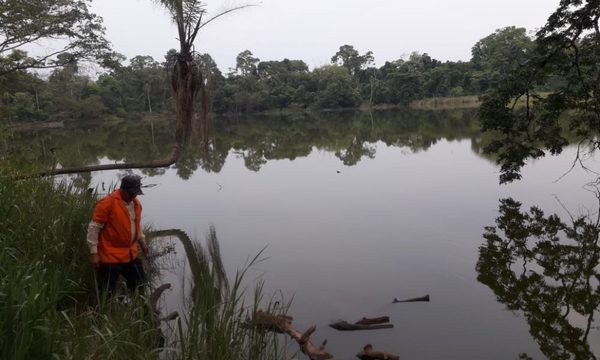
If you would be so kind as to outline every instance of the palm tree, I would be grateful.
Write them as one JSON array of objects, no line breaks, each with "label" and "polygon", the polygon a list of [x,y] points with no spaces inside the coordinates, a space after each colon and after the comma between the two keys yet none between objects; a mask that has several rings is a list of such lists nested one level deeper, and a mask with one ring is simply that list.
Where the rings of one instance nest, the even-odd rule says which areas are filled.
[{"label": "palm tree", "polygon": [[[247,4],[230,8],[210,17],[209,18],[205,3],[200,0],[153,0],[167,9],[173,21],[177,27],[180,49],[175,58],[171,76],[171,83],[175,96],[176,111],[175,146],[170,156],[164,159],[142,162],[99,165],[54,169],[38,173],[33,176],[48,176],[105,170],[168,167],[176,162],[191,136],[193,128],[192,124],[196,110],[196,103],[200,100],[201,110],[198,117],[200,123],[199,128],[203,132],[208,132],[208,116],[211,106],[211,98],[210,93],[212,88],[210,71],[202,65],[201,58],[194,49],[194,43],[200,30],[213,21],[227,14],[253,5]],[[206,140],[207,134],[202,134]]]},{"label": "palm tree", "polygon": [[175,94],[176,104],[176,143],[184,143],[189,140],[192,130],[192,121],[195,111],[196,98],[200,97],[202,108],[199,118],[201,123],[208,121],[208,110],[210,106],[209,91],[210,73],[204,71],[194,59],[195,52],[193,49],[193,45],[200,29],[217,19],[231,12],[247,7],[252,5],[244,5],[228,9],[206,19],[207,14],[206,5],[201,0],[158,0],[158,2],[168,10],[177,27],[180,46],[172,73],[172,87]]}]

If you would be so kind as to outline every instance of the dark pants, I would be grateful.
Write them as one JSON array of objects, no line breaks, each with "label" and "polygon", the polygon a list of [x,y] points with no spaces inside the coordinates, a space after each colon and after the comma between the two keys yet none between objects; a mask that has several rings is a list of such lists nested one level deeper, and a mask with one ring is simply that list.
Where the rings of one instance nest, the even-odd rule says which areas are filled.
[{"label": "dark pants", "polygon": [[142,264],[141,259],[136,259],[129,263],[101,263],[96,275],[97,286],[100,295],[111,297],[113,293],[120,274],[125,278],[127,287],[131,293],[132,293],[138,289],[141,291],[145,281],[145,275]]}]

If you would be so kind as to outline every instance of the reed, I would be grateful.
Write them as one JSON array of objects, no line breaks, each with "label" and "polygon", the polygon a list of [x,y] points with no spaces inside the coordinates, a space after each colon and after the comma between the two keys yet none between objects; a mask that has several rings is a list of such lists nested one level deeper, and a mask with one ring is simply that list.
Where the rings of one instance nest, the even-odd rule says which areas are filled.
[{"label": "reed", "polygon": [[247,271],[261,259],[262,251],[241,268],[230,281],[224,269],[215,228],[211,227],[207,234],[205,246],[189,237],[185,232],[175,229],[154,232],[151,236],[174,236],[182,243],[191,275],[190,289],[184,300],[187,311],[177,320],[175,343],[172,347],[177,359],[193,360],[198,359],[224,360],[243,359],[283,359],[279,351],[285,347],[280,346],[276,335],[248,325],[261,304],[269,311],[282,313],[285,309],[272,301],[263,301],[263,282],[258,282],[252,294],[248,294],[245,282]]},{"label": "reed", "polygon": [[[97,297],[94,284],[94,274],[88,262],[89,257],[85,239],[87,224],[97,197],[89,192],[80,190],[69,184],[43,179],[14,180],[0,169],[0,359],[145,359],[160,358],[185,359],[275,359],[277,351],[268,335],[243,325],[257,306],[257,302],[246,305],[242,286],[245,270],[237,274],[230,287],[223,269],[214,228],[209,234],[209,246],[207,251],[195,244],[189,251],[199,260],[200,275],[194,277],[194,291],[189,300],[188,314],[183,314],[178,321],[179,335],[167,351],[162,346],[158,320],[148,309],[146,298],[137,297],[125,304],[116,297],[102,303]],[[254,300],[262,301],[259,286]]]}]

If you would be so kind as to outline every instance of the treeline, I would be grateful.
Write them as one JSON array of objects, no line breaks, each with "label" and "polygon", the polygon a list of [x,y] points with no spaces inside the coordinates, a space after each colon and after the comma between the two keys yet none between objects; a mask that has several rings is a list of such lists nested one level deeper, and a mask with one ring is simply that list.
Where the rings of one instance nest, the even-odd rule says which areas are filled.
[{"label": "treeline", "polygon": [[[380,142],[389,147],[401,148],[405,151],[423,152],[444,138],[449,141],[470,139],[473,152],[481,156],[481,147],[489,142],[489,137],[481,135],[475,109],[466,109],[426,111],[407,109],[402,111],[392,110],[372,113],[351,111],[315,113],[254,114],[250,116],[223,117],[214,123],[208,148],[202,146],[200,137],[193,137],[187,150],[173,167],[180,178],[187,179],[200,168],[207,172],[220,172],[232,153],[242,159],[247,169],[258,172],[270,160],[292,160],[308,156],[315,151],[326,152],[339,159],[340,165],[353,166],[362,161],[376,156],[376,143]],[[72,167],[82,164],[97,164],[99,160],[144,162],[168,156],[175,142],[171,124],[162,116],[149,116],[143,121],[120,121],[117,126],[111,122],[53,129],[43,129],[31,131],[15,131],[7,149],[12,167],[28,171],[33,163],[48,169],[57,165]],[[87,189],[92,178],[90,173],[84,173],[78,177],[77,184],[84,183]],[[164,173],[165,169],[143,169],[142,173],[149,176]]]},{"label": "treeline", "polygon": [[[260,61],[248,50],[241,52],[236,59],[236,67],[223,75],[209,54],[196,55],[195,63],[208,75],[206,80],[212,89],[212,111],[216,113],[245,113],[285,109],[333,109],[383,105],[406,105],[417,99],[481,94],[494,87],[503,76],[519,66],[532,46],[532,41],[524,28],[506,27],[482,39],[473,46],[471,59],[467,62],[440,61],[428,55],[415,52],[408,57],[386,62],[380,67],[374,66],[374,55],[370,51],[362,54],[350,45],[344,45],[331,57],[331,64],[310,70],[303,60]],[[149,56],[137,56],[129,60],[118,54],[113,61],[105,63],[106,71],[95,80],[80,71],[80,64],[68,60],[68,54],[63,54],[66,65],[56,69],[45,77],[25,70],[17,70],[0,76],[0,119],[12,122],[35,121],[66,121],[79,119],[124,118],[141,114],[171,111],[173,107],[172,92],[168,81],[176,51],[170,50],[161,63]],[[17,50],[5,57],[0,58],[0,62],[17,64],[28,56],[25,52]]]}]

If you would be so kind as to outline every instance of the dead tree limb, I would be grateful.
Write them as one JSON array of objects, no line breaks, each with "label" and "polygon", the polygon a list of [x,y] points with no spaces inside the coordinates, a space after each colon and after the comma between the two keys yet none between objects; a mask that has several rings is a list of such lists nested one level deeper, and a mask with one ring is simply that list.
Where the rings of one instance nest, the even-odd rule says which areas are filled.
[{"label": "dead tree limb", "polygon": [[341,321],[336,322],[329,325],[330,327],[340,331],[345,331],[368,330],[387,329],[395,327],[392,324],[370,324],[372,325],[358,324],[354,323],[354,324],[349,323],[346,321],[341,320]]},{"label": "dead tree limb", "polygon": [[363,350],[356,355],[359,359],[364,360],[371,360],[375,359],[386,360],[399,360],[399,356],[391,353],[378,351],[374,351],[372,344],[368,344],[363,347]]},{"label": "dead tree limb", "polygon": [[428,293],[427,295],[420,297],[412,298],[403,300],[399,300],[396,298],[394,298],[393,303],[415,302],[429,302],[430,300],[430,296]]},{"label": "dead tree limb", "polygon": [[157,320],[166,322],[171,321],[176,319],[179,315],[177,311],[172,312],[165,316],[160,317],[160,311],[158,307],[158,303],[159,299],[166,290],[171,288],[171,283],[167,283],[161,285],[154,290],[149,297],[147,303],[151,313],[155,314]]},{"label": "dead tree limb", "polygon": [[352,324],[344,320],[340,320],[336,322],[329,325],[331,327],[337,330],[342,331],[365,330],[369,330],[384,329],[393,328],[393,324],[389,324],[390,320],[386,315],[382,317],[372,318],[366,318],[364,317],[360,320]]},{"label": "dead tree limb", "polygon": [[171,284],[170,283],[166,283],[161,285],[152,292],[148,299],[148,303],[152,311],[158,311],[158,301],[164,291],[171,288]]},{"label": "dead tree limb", "polygon": [[320,346],[316,346],[310,341],[310,337],[316,330],[316,326],[312,326],[303,333],[293,327],[291,323],[293,319],[292,317],[285,315],[274,315],[258,310],[250,324],[254,326],[258,326],[270,331],[287,334],[299,344],[303,353],[304,353],[312,360],[322,360],[333,359],[332,355],[325,351],[326,339]]},{"label": "dead tree limb", "polygon": [[391,319],[387,316],[383,316],[383,317],[372,318],[368,318],[364,317],[360,320],[356,322],[355,323],[355,324],[362,325],[369,325],[380,324],[389,323]]}]

